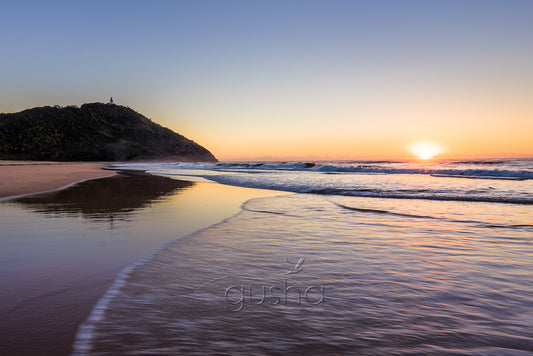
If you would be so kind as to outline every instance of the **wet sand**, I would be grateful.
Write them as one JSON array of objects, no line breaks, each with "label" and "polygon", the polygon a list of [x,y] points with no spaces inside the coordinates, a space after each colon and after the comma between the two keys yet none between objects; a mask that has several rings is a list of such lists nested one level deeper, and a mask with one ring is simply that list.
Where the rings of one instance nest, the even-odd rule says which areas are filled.
[{"label": "wet sand", "polygon": [[233,187],[210,183],[195,183],[148,175],[123,176],[118,174],[110,177],[82,182],[65,189],[3,201],[0,205],[2,212],[0,216],[0,302],[0,355],[70,355],[78,327],[87,317],[96,303],[124,267],[141,259],[168,242],[214,224],[238,212],[243,202],[254,197],[279,195],[279,192]]},{"label": "wet sand", "polygon": [[109,176],[116,174],[113,171],[103,170],[107,165],[106,163],[78,163],[19,161],[0,161],[0,198],[47,191],[58,189],[79,181]]}]

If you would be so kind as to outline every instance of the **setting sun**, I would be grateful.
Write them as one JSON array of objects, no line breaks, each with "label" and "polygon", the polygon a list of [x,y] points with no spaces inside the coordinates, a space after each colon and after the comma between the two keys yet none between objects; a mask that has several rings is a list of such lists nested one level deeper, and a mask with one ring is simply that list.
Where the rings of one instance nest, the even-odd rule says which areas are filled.
[{"label": "setting sun", "polygon": [[420,141],[414,143],[409,146],[409,151],[415,155],[418,159],[423,160],[427,160],[431,159],[440,154],[444,151],[442,147],[432,142],[424,141]]}]

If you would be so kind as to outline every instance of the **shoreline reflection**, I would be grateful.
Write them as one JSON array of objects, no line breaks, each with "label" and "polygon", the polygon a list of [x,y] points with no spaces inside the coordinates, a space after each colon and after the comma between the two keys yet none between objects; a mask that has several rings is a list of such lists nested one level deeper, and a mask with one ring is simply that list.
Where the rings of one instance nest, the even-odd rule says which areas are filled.
[{"label": "shoreline reflection", "polygon": [[192,188],[195,183],[142,173],[119,172],[119,175],[82,182],[66,189],[16,198],[7,202],[35,212],[44,214],[49,217],[76,217],[80,216],[88,220],[101,222],[103,221],[126,220],[136,211],[149,206],[154,202],[175,194],[179,194],[184,190]]}]

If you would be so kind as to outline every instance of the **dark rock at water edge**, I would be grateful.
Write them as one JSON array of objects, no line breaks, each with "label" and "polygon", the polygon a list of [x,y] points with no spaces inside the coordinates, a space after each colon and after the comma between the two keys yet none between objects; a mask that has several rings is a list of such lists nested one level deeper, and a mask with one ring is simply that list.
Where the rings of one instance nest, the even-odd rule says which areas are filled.
[{"label": "dark rock at water edge", "polygon": [[217,161],[213,154],[203,147],[181,135],[152,121],[126,106],[91,103],[82,105],[81,108],[73,107],[58,108],[46,106],[34,108],[11,114],[0,114],[0,159],[9,160],[85,161],[116,161],[160,159],[170,159],[178,161]]}]

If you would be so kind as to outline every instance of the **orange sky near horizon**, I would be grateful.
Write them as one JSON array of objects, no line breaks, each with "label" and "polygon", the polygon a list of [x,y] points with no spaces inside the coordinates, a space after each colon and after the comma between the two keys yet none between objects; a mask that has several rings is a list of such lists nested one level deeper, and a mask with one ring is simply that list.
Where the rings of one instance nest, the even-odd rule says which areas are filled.
[{"label": "orange sky near horizon", "polygon": [[[196,110],[184,114],[194,120],[208,122],[206,126],[199,128],[187,125],[188,120],[175,120],[181,123],[175,124],[171,118],[165,123],[207,147],[221,160],[249,159],[288,160],[323,159],[392,159],[407,160],[415,158],[408,148],[415,141],[431,141],[443,147],[443,152],[436,157],[442,159],[465,158],[514,158],[533,157],[533,105],[526,101],[501,104],[504,93],[498,93],[500,100],[487,104],[471,102],[466,105],[461,103],[451,105],[442,98],[431,106],[427,102],[425,107],[418,106],[413,99],[411,110],[367,109],[365,113],[370,119],[356,119],[362,115],[355,109],[350,113],[330,111],[335,119],[328,120],[326,115],[309,111],[302,105],[302,114],[295,112],[291,118],[280,112],[249,113],[249,120],[236,109],[231,112],[233,119],[220,119],[221,114]],[[484,101],[491,102],[491,97],[484,97]],[[196,118],[199,113],[206,116]]]}]

